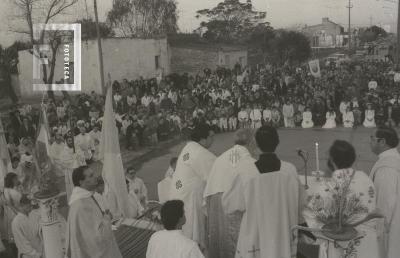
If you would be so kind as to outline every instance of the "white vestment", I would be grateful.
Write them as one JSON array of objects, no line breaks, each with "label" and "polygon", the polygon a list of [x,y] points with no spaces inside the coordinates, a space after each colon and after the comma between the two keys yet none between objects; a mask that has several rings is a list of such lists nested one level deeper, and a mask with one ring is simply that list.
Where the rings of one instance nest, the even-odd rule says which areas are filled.
[{"label": "white vestment", "polygon": [[72,193],[69,203],[70,207],[68,216],[66,238],[66,249],[68,258],[122,258],[120,251],[111,228],[111,223],[107,216],[104,216],[102,209],[95,200],[92,193],[80,187],[75,187]]},{"label": "white vestment", "polygon": [[280,171],[265,173],[260,173],[255,164],[255,160],[246,159],[238,164],[237,169],[238,173],[230,189],[222,195],[222,203],[225,213],[232,213],[239,210],[244,212],[240,228],[239,238],[237,243],[236,258],[286,258],[295,257],[297,250],[295,240],[293,242],[291,228],[298,224],[299,207],[299,187],[300,183],[297,174],[296,169],[292,164],[282,161]]},{"label": "white vestment", "polygon": [[343,113],[343,124],[345,128],[352,128],[354,124],[354,115],[352,111],[347,112]]},{"label": "white vestment", "polygon": [[304,111],[302,115],[303,117],[302,124],[302,128],[311,128],[315,125],[314,124],[312,120],[312,113],[309,111],[305,111],[305,113]]},{"label": "white vestment", "polygon": [[146,254],[146,258],[165,258],[169,257],[178,258],[204,258],[196,242],[188,238],[183,234],[181,230],[163,230],[157,232],[152,235],[149,241]]},{"label": "white vestment", "polygon": [[205,246],[205,215],[202,211],[203,194],[207,179],[213,164],[216,158],[215,155],[196,142],[191,141],[186,144],[178,158],[176,169],[173,175],[170,196],[171,199],[175,199],[182,200],[184,203],[186,222],[182,230],[185,235],[198,243],[203,247]]},{"label": "white vestment", "polygon": [[237,175],[236,168],[240,161],[247,159],[252,159],[250,154],[246,147],[239,145],[234,145],[233,147],[222,154],[217,158],[211,170],[203,196],[203,203],[205,206],[207,213],[207,227],[208,243],[207,248],[209,257],[220,258],[233,258],[234,256],[241,218],[241,214],[231,215],[224,214],[221,200],[222,194],[228,190],[232,184],[235,177]]},{"label": "white vestment", "polygon": [[145,185],[142,179],[135,177],[133,180],[129,178],[125,178],[128,180],[129,184],[129,193],[136,195],[144,207],[145,206],[146,206],[148,199],[147,187]]},{"label": "white vestment", "polygon": [[397,149],[390,149],[380,154],[379,159],[371,170],[370,176],[374,183],[376,191],[377,206],[385,216],[385,221],[380,223],[378,228],[380,235],[382,254],[388,254],[382,258],[395,258],[399,257],[400,251],[400,246],[399,242],[400,238],[400,156]]},{"label": "white vestment", "polygon": [[336,116],[335,112],[327,112],[326,115],[326,121],[322,128],[331,129],[331,128],[335,128],[336,126],[336,120],[335,122]]},{"label": "white vestment", "polygon": [[363,123],[364,127],[366,127],[371,128],[376,127],[375,118],[375,111],[373,110],[365,110],[365,118]]},{"label": "white vestment", "polygon": [[227,191],[231,186],[235,177],[237,174],[235,168],[240,161],[245,158],[251,158],[251,155],[248,150],[244,147],[240,145],[236,145],[225,152],[218,157],[215,161],[210,172],[204,192],[203,196],[205,201],[206,198],[217,193],[223,193]]},{"label": "white vestment", "polygon": [[159,201],[160,203],[164,203],[169,200],[170,200],[170,193],[172,181],[172,178],[170,177],[166,177],[158,183],[157,186]]},{"label": "white vestment", "polygon": [[52,159],[56,168],[55,171],[58,176],[62,176],[64,175],[63,171],[63,167],[62,160],[63,159],[62,155],[65,147],[65,143],[62,142],[60,143],[55,142],[51,144],[50,149],[50,156]]},{"label": "white vestment", "polygon": [[75,147],[76,152],[80,151],[78,150],[82,151],[84,155],[86,160],[87,160],[91,159],[93,155],[91,151],[95,151],[95,148],[94,143],[90,134],[86,133],[84,135],[80,134],[76,136],[75,137],[74,141]]},{"label": "white vestment", "polygon": [[29,219],[29,217],[22,213],[18,213],[12,222],[12,230],[15,242],[18,249],[18,257],[29,258],[39,258],[43,251],[42,242],[39,233]]}]

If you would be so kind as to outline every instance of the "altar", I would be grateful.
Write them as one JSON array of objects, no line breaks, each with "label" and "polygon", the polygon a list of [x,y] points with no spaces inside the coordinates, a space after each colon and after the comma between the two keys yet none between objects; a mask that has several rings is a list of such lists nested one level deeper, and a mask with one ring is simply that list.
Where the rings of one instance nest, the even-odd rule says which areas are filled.
[{"label": "altar", "polygon": [[[379,252],[377,244],[377,238],[375,224],[376,220],[370,221],[362,224],[355,227],[357,234],[351,239],[347,241],[340,241],[327,237],[326,234],[322,233],[322,224],[317,220],[312,212],[308,209],[304,209],[302,212],[303,222],[306,222],[308,227],[297,226],[294,230],[303,230],[312,233],[315,237],[317,239],[314,244],[319,245],[319,258],[332,258],[375,257],[379,257]],[[313,175],[307,177],[307,188],[306,185],[306,179],[304,175],[299,176],[303,198],[303,199],[308,206],[312,196],[318,195],[325,191],[330,180],[329,178],[321,177],[316,177],[314,173]]]},{"label": "altar", "polygon": [[163,228],[160,224],[146,220],[124,219],[119,225],[115,227],[113,226],[114,235],[115,235],[117,243],[119,247],[123,258],[145,258],[148,244],[149,240],[153,233]]}]

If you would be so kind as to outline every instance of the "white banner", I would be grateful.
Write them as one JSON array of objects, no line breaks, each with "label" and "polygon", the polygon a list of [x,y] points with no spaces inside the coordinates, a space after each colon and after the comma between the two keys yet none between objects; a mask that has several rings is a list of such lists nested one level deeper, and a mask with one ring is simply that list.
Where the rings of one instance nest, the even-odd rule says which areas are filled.
[{"label": "white banner", "polygon": [[309,65],[311,74],[315,77],[319,78],[321,77],[321,73],[320,68],[319,61],[318,59],[314,59],[316,60],[309,61]]}]

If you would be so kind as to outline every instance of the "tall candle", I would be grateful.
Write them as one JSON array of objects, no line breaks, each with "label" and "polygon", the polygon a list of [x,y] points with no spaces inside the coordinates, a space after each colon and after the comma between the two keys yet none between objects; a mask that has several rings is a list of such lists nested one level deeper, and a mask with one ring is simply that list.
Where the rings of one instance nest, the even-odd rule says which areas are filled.
[{"label": "tall candle", "polygon": [[319,146],[318,142],[315,143],[316,159],[316,171],[318,174],[320,170],[319,169]]}]

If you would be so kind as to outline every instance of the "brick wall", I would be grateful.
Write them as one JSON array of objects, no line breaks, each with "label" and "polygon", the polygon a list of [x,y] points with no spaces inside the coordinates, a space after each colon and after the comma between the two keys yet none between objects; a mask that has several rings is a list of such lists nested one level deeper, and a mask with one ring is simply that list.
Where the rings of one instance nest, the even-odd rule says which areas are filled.
[{"label": "brick wall", "polygon": [[195,74],[204,70],[205,68],[216,69],[218,63],[218,53],[217,49],[213,50],[208,48],[205,49],[197,48],[172,47],[171,48],[171,73],[182,73],[186,72],[191,74]]}]

